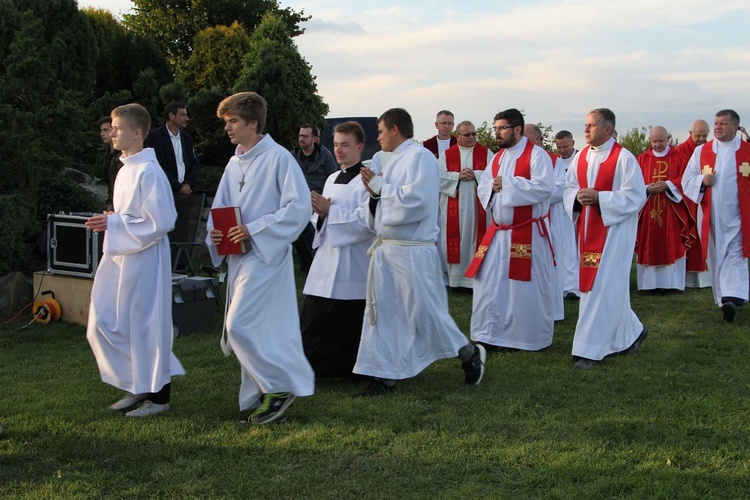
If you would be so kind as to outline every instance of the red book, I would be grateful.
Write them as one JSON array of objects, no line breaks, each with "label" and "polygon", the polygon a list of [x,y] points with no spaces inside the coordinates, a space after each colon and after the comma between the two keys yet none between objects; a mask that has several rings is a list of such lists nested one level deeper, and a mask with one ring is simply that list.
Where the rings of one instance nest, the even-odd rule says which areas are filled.
[{"label": "red book", "polygon": [[211,211],[214,229],[221,231],[224,236],[221,243],[217,246],[218,254],[221,255],[242,254],[247,252],[246,240],[238,243],[234,243],[229,240],[227,236],[227,231],[233,227],[242,225],[241,212],[239,207],[223,207],[221,208],[212,208]]}]

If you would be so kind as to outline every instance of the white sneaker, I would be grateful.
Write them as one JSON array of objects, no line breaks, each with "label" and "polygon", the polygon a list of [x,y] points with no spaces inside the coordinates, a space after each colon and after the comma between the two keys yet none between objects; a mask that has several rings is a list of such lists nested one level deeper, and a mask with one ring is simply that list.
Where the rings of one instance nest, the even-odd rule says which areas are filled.
[{"label": "white sneaker", "polygon": [[117,411],[124,410],[133,406],[147,397],[147,394],[135,394],[127,393],[124,397],[110,406],[110,409]]},{"label": "white sneaker", "polygon": [[169,409],[169,403],[161,405],[153,403],[152,401],[145,401],[140,407],[125,414],[126,417],[143,417],[150,416],[165,412]]}]

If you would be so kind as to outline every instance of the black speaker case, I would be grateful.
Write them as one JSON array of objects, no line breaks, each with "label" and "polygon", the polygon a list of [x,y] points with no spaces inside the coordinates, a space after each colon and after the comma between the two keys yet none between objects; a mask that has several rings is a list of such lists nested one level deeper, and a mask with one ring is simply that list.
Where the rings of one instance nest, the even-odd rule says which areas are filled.
[{"label": "black speaker case", "polygon": [[94,277],[102,255],[104,232],[94,233],[85,227],[85,223],[89,216],[82,215],[47,214],[47,273],[90,278]]},{"label": "black speaker case", "polygon": [[219,282],[217,278],[199,277],[190,277],[172,282],[173,299],[172,311],[175,336],[188,334],[196,331],[212,329],[215,325],[216,305],[216,298],[219,288]]}]

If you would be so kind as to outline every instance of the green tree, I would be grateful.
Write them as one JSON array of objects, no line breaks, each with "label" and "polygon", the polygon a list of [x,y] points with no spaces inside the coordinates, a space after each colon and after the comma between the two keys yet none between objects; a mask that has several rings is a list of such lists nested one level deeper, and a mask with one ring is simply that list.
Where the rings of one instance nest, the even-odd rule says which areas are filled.
[{"label": "green tree", "polygon": [[[15,244],[0,245],[0,263],[6,267],[10,263],[15,268],[30,252],[30,243],[18,235],[28,236],[37,222],[46,216],[39,208],[49,201],[40,199],[40,186],[56,181],[65,167],[86,163],[87,155],[91,155],[90,135],[87,130],[86,105],[93,95],[95,72],[96,47],[92,31],[86,19],[78,10],[75,0],[56,0],[42,1],[20,0],[14,1],[2,0],[0,4],[0,117],[0,163],[3,174],[0,178],[0,193],[4,193],[3,204],[14,206],[12,210],[0,210],[0,226],[12,232]],[[67,195],[67,189],[63,188],[52,193],[58,200]]]},{"label": "green tree", "polygon": [[650,147],[649,132],[652,127],[647,128],[643,125],[640,129],[635,127],[627,131],[625,134],[619,135],[618,140],[623,147],[631,152],[633,155],[638,156]]},{"label": "green tree", "polygon": [[92,122],[100,117],[109,115],[113,109],[121,105],[133,102],[132,93],[130,90],[124,89],[113,93],[108,91],[94,101],[94,102],[91,106],[89,115],[92,119]]},{"label": "green tree", "polygon": [[554,141],[554,135],[552,127],[544,125],[541,121],[536,124],[542,132],[542,141],[544,149],[551,152],[556,152],[556,147]]},{"label": "green tree", "polygon": [[266,131],[279,143],[287,147],[295,145],[299,124],[309,122],[325,130],[325,118],[329,108],[317,91],[317,85],[312,74],[312,68],[300,54],[283,19],[276,14],[267,14],[252,35],[250,49],[244,60],[244,69],[237,83],[235,90],[240,91],[252,90],[257,92],[265,98],[268,103],[268,116]]},{"label": "green tree", "polygon": [[477,136],[477,141],[481,144],[485,146],[489,149],[494,153],[498,152],[498,148],[494,133],[491,127],[486,120],[480,126],[476,128]]},{"label": "green tree", "polygon": [[92,30],[85,16],[79,11],[75,0],[14,0],[14,4],[19,12],[30,11],[41,21],[40,37],[25,49],[42,50],[48,53],[50,57],[49,63],[52,67],[53,73],[60,82],[64,82],[65,89],[81,92],[88,96],[93,89],[95,78],[95,69],[92,62],[96,60],[96,48]]},{"label": "green tree", "polygon": [[223,121],[216,116],[216,111],[220,102],[228,95],[220,86],[201,90],[187,102],[191,118],[190,123],[196,151],[202,162],[201,171],[205,165],[219,166],[223,167],[236,149],[230,142],[223,129],[224,125]]},{"label": "green tree", "polygon": [[250,47],[250,38],[245,30],[239,23],[235,22],[230,26],[218,26],[206,28],[197,34],[194,40],[194,49],[190,57],[187,61],[182,76],[185,88],[190,94],[196,94],[200,89],[218,87],[228,92],[233,88],[241,68],[242,60]]},{"label": "green tree", "polygon": [[297,12],[289,8],[281,8],[276,0],[171,0],[167,2],[160,0],[134,0],[134,13],[124,15],[124,22],[133,32],[154,40],[161,47],[173,69],[181,77],[181,70],[193,51],[194,37],[205,28],[222,25],[228,27],[236,21],[246,30],[251,31],[260,24],[265,13],[275,13],[286,26],[291,36],[297,36],[303,32],[299,24],[309,19],[303,11]]},{"label": "green tree", "polygon": [[96,61],[96,86],[95,93],[97,97],[103,96],[106,92],[115,93],[125,89],[131,91],[144,70],[150,69],[159,86],[169,83],[173,78],[171,70],[164,56],[152,41],[130,32],[106,10],[89,8],[82,10],[92,28],[96,41],[97,56]]},{"label": "green tree", "polygon": [[159,100],[160,89],[152,68],[144,68],[140,73],[133,85],[133,96],[134,100],[144,106],[150,113],[152,120],[152,125],[157,117],[161,116],[163,110]]}]

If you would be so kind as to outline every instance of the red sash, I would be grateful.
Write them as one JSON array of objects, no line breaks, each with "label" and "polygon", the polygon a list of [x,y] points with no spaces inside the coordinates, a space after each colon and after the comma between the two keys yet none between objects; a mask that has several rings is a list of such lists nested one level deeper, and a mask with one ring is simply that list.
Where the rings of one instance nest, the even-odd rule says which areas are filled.
[{"label": "red sash", "polygon": [[[582,209],[578,219],[580,266],[579,285],[581,293],[591,291],[599,267],[607,235],[607,229],[604,225],[600,212],[594,205],[582,205]],[[620,144],[615,142],[607,158],[601,163],[593,188],[599,191],[611,191],[618,158],[622,148]],[[580,188],[588,188],[587,172],[588,168],[587,154],[590,147],[588,146],[580,152],[577,168],[577,175]]]},{"label": "red sash", "polygon": [[[455,197],[448,197],[446,220],[446,244],[447,264],[459,263],[461,259],[460,250],[461,242],[459,208],[459,192],[457,188]],[[475,205],[477,240],[477,248],[482,240],[486,231],[486,212],[475,195]],[[459,146],[455,145],[445,151],[447,170],[451,172],[461,172],[461,158]],[[487,163],[488,148],[480,144],[476,144],[472,154],[474,171],[484,170]]]},{"label": "red sash", "polygon": [[[740,141],[740,148],[736,151],[737,178],[741,225],[741,231],[743,247],[743,258],[750,258],[750,144],[744,141]],[[703,259],[707,259],[710,227],[711,205],[711,189],[706,189],[700,204],[703,210],[702,228],[700,233],[703,255]],[[716,155],[713,151],[713,140],[706,143],[701,150],[700,158],[701,174],[709,173],[713,174],[715,169]]]},{"label": "red sash", "polygon": [[[473,260],[467,269],[465,276],[472,278],[478,273],[486,253],[494,238],[495,233],[499,230],[511,230],[511,243],[509,269],[509,279],[521,281],[531,281],[532,250],[531,246],[533,223],[540,223],[542,235],[548,238],[546,228],[543,219],[548,218],[549,214],[537,219],[533,218],[532,205],[514,207],[514,217],[511,225],[499,225],[493,220],[476,252]],[[534,145],[528,140],[526,147],[516,162],[513,176],[531,179],[531,155]],[[505,151],[504,149],[495,156],[492,163],[493,178],[498,175],[501,157]]]}]

